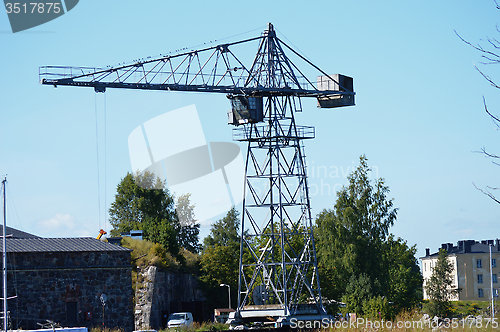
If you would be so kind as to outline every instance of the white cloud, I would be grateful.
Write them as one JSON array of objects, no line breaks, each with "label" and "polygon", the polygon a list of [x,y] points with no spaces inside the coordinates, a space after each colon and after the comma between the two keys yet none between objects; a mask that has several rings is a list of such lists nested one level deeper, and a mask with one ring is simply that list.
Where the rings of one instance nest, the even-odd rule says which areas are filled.
[{"label": "white cloud", "polygon": [[460,238],[469,239],[475,239],[475,234],[476,236],[477,232],[475,229],[467,228],[469,229],[464,229],[456,230],[452,231],[452,234],[456,235]]},{"label": "white cloud", "polygon": [[35,223],[35,227],[36,231],[33,232],[37,235],[44,237],[72,237],[93,236],[85,226],[89,224],[89,222],[81,222],[75,217],[69,214],[61,213],[56,213],[53,217],[46,219],[41,219]]},{"label": "white cloud", "polygon": [[452,235],[456,235],[462,239],[473,239],[477,240],[490,236],[491,238],[491,234],[496,233],[500,230],[500,224],[495,222],[483,221],[478,221],[470,219],[464,218],[455,218],[445,224],[446,228],[448,228]]}]

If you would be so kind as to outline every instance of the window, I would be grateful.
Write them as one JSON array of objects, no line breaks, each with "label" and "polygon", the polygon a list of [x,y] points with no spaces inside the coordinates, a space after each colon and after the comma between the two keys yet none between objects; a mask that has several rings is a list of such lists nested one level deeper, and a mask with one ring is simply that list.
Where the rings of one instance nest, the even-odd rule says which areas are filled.
[{"label": "window", "polygon": [[480,298],[484,297],[483,289],[479,288],[478,291],[478,297],[482,297]]},{"label": "window", "polygon": [[497,267],[496,264],[496,260],[497,259],[493,258],[491,263],[492,267]]},{"label": "window", "polygon": [[424,261],[424,271],[426,271],[426,263]]},{"label": "window", "polygon": [[499,291],[499,289],[494,289],[494,294],[493,292],[494,296],[494,297],[498,297]]},{"label": "window", "polygon": [[493,283],[497,283],[498,282],[497,279],[497,274],[493,274],[492,277],[492,279]]},{"label": "window", "polygon": [[476,262],[476,267],[478,268],[482,268],[482,261],[481,259],[477,259]]},{"label": "window", "polygon": [[482,274],[478,274],[477,277],[477,283],[483,283],[483,276]]}]

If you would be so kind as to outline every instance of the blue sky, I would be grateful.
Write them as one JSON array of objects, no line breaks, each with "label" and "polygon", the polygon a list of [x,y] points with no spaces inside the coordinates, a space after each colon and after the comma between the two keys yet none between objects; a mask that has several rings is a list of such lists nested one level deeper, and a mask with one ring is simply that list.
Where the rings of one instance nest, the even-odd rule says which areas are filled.
[{"label": "blue sky", "polygon": [[[64,16],[24,32],[12,34],[6,13],[0,15],[0,174],[8,174],[8,225],[46,237],[97,236],[100,228],[111,229],[105,222],[105,213],[113,199],[117,183],[131,170],[127,141],[132,130],[146,121],[171,110],[196,104],[206,141],[231,141],[231,127],[227,125],[226,111],[231,107],[224,95],[213,94],[112,90],[96,95],[91,88],[60,87],[56,89],[38,84],[38,67],[47,65],[90,66],[103,67],[215,41],[226,42],[260,35],[269,21],[273,23],[280,37],[289,42],[324,71],[353,76],[356,93],[356,106],[336,109],[317,109],[314,100],[303,100],[304,112],[296,116],[298,124],[316,126],[316,139],[305,142],[310,174],[311,204],[314,215],[335,204],[335,190],[346,183],[346,176],[358,163],[359,156],[365,153],[376,176],[384,178],[399,213],[392,232],[418,247],[418,256],[424,255],[426,246],[435,252],[441,243],[462,240],[496,238],[500,232],[500,207],[473,187],[498,186],[498,167],[476,152],[483,147],[498,154],[498,133],[483,109],[482,99],[485,95],[490,111],[500,115],[500,93],[484,80],[474,67],[475,63],[493,78],[499,77],[497,66],[482,66],[480,55],[456,36],[454,29],[473,44],[498,34],[495,29],[499,16],[493,1],[273,1],[236,2],[232,1],[103,1],[85,0]],[[203,226],[202,234],[206,234],[210,226]],[[96,165],[99,150],[99,171]]]}]

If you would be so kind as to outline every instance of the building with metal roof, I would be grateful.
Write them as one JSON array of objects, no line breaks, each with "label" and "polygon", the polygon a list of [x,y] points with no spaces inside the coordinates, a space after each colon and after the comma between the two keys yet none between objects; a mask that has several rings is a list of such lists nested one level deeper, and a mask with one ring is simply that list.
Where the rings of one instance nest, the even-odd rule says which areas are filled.
[{"label": "building with metal roof", "polygon": [[64,327],[85,327],[104,326],[108,328],[120,328],[126,331],[134,330],[133,295],[131,272],[131,250],[92,238],[43,238],[19,231],[13,233],[13,238],[6,238],[6,248],[8,264],[8,297],[15,297],[8,300],[9,322],[11,329],[36,329],[39,323],[44,323],[48,320],[53,321]]},{"label": "building with metal roof", "polygon": [[[129,252],[132,250],[115,245],[89,237],[73,238],[44,238],[38,237],[36,238],[7,238],[6,240],[7,252],[11,253],[16,252],[109,252],[122,251]],[[0,240],[0,249],[3,245]]]},{"label": "building with metal roof", "polygon": [[[6,229],[6,236],[10,238],[40,238],[39,236],[35,235],[22,231],[15,229],[11,227],[7,226]],[[3,225],[0,225],[0,234],[3,234]]]}]

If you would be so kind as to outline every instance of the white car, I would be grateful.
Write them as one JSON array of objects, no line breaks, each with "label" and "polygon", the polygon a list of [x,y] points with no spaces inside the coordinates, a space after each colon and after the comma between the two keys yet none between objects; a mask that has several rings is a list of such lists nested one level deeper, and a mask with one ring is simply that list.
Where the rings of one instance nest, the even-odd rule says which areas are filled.
[{"label": "white car", "polygon": [[191,313],[189,312],[183,312],[179,313],[174,313],[169,316],[168,323],[168,328],[190,328],[193,324],[193,317]]}]

